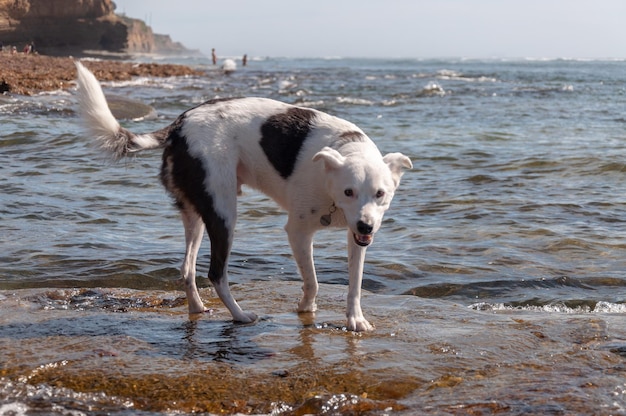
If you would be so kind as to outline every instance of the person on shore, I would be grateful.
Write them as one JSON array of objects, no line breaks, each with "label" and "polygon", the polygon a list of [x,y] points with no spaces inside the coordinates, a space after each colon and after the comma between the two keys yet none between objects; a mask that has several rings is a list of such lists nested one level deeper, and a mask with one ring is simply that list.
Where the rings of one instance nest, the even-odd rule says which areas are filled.
[{"label": "person on shore", "polygon": [[215,48],[212,48],[212,61],[213,65],[216,65],[217,63],[217,56],[215,50]]},{"label": "person on shore", "polygon": [[242,66],[246,66],[247,64],[247,59],[248,61],[247,54],[244,54],[242,60]]}]

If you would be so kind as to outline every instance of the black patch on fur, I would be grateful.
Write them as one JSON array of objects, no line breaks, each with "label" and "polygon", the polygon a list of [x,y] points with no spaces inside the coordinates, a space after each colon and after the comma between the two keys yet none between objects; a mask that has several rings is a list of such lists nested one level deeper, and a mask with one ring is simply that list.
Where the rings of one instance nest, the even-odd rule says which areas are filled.
[{"label": "black patch on fur", "polygon": [[262,136],[260,144],[269,161],[280,175],[286,179],[290,177],[295,167],[301,147],[308,136],[312,128],[312,120],[315,116],[315,112],[309,109],[297,108],[290,108],[287,112],[275,115],[269,118],[261,127],[261,132]]},{"label": "black patch on fur", "polygon": [[202,218],[211,241],[211,248],[210,269],[208,275],[212,282],[219,282],[224,275],[225,268],[228,260],[231,243],[231,234],[224,219],[215,211],[213,196],[208,193],[204,185],[207,175],[205,167],[199,159],[192,157],[189,153],[187,142],[181,131],[184,115],[182,115],[170,126],[167,145],[163,154],[163,163],[161,173],[161,181],[174,198],[179,209],[194,209]]}]

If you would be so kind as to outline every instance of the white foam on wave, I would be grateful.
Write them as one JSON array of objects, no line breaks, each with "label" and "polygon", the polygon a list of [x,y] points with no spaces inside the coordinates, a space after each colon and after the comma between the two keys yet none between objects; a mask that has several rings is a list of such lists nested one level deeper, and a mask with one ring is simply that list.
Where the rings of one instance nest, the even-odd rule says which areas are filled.
[{"label": "white foam on wave", "polygon": [[343,97],[339,96],[341,97],[337,97],[336,101],[341,104],[361,105],[370,106],[374,104],[374,102],[366,99],[350,97]]},{"label": "white foam on wave", "polygon": [[42,91],[41,91],[33,95],[34,96],[38,97],[53,96],[72,96],[72,95],[68,90],[62,89],[56,89],[58,90]]},{"label": "white foam on wave", "polygon": [[595,58],[591,57],[568,57],[565,56],[561,57],[534,57],[512,58],[504,58],[496,60],[502,62],[518,62],[522,61],[533,62],[556,62],[560,61],[569,62],[622,62],[626,61],[626,58],[620,57],[599,57]]},{"label": "white foam on wave", "polygon": [[295,81],[295,77],[289,77],[289,78],[278,81],[278,87],[279,93],[283,93],[291,90],[297,87],[298,85]]},{"label": "white foam on wave", "polygon": [[314,108],[323,107],[326,103],[322,100],[312,100],[310,101],[304,100],[296,102],[298,103],[296,104],[303,107]]},{"label": "white foam on wave", "polygon": [[[46,384],[33,385],[29,381],[27,376],[20,380],[10,380],[6,378],[0,378],[0,397],[6,398],[6,403],[0,404],[0,415],[24,415],[31,414],[33,410],[32,404],[44,403],[51,406],[49,410],[54,410],[56,414],[81,415],[85,415],[82,411],[73,409],[73,407],[87,408],[91,407],[114,406],[124,409],[134,409],[134,403],[127,399],[106,394],[102,392],[78,392],[68,388],[51,386]],[[65,403],[72,403],[71,407],[66,407]]]},{"label": "white foam on wave", "polygon": [[460,77],[461,75],[461,73],[457,72],[457,71],[445,69],[442,69],[437,71],[437,75],[441,77],[445,77],[449,78]]},{"label": "white foam on wave", "polygon": [[436,82],[432,81],[423,87],[421,91],[419,91],[418,95],[423,96],[443,96],[447,93],[446,92],[441,85]]},{"label": "white foam on wave", "polygon": [[451,80],[469,82],[497,82],[497,79],[493,77],[481,76],[468,76],[456,71],[452,70],[443,69],[436,72],[437,79],[444,80]]},{"label": "white foam on wave", "polygon": [[113,88],[117,88],[133,86],[154,86],[163,87],[163,83],[156,83],[153,78],[147,77],[133,77],[132,79],[123,81],[111,81],[101,82],[102,86]]},{"label": "white foam on wave", "polygon": [[468,308],[480,311],[491,311],[495,312],[502,311],[520,311],[541,312],[567,314],[626,314],[626,304],[618,304],[604,301],[600,301],[592,308],[588,306],[570,307],[558,303],[549,305],[535,306],[509,306],[502,303],[498,303],[492,304],[484,302],[476,303],[468,306]]},{"label": "white foam on wave", "polygon": [[0,405],[0,415],[13,415],[18,416],[27,415],[30,409],[26,404],[19,402],[11,402],[13,403],[8,403]]}]

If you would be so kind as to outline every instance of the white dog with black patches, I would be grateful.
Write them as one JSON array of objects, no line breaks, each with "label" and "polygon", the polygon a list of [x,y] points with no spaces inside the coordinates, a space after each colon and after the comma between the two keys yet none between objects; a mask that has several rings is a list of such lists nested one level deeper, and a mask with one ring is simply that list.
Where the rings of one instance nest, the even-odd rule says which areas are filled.
[{"label": "white dog with black patches", "polygon": [[382,156],[375,144],[354,124],[312,109],[298,107],[264,98],[240,98],[212,100],[184,112],[171,125],[152,133],[134,134],[120,126],[109,109],[103,92],[95,76],[77,61],[80,112],[90,131],[101,147],[117,158],[146,149],[163,148],[161,179],[181,212],[186,241],[186,252],[181,271],[190,313],[200,313],[205,311],[195,283],[197,254],[206,228],[211,244],[211,255],[208,275],[219,297],[236,321],[246,323],[256,321],[257,315],[242,310],[229,291],[227,268],[236,223],[237,197],[243,184],[261,191],[275,200],[289,214],[285,230],[304,284],[297,312],[315,312],[318,286],[313,257],[313,235],[324,227],[347,227],[349,283],[347,302],[347,329],[357,331],[372,330],[372,325],[364,318],[360,303],[362,275],[366,250],[381,225],[384,213],[389,207],[404,170],[412,168],[411,160],[403,154],[393,153]]}]

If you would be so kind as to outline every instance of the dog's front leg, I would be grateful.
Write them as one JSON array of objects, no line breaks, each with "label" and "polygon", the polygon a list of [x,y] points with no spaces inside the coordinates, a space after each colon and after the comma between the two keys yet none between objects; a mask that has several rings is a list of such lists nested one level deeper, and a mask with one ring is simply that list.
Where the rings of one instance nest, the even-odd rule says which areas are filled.
[{"label": "dog's front leg", "polygon": [[349,278],[349,289],[347,299],[347,329],[353,331],[365,331],[372,330],[373,326],[364,318],[360,303],[362,279],[366,249],[368,248],[357,245],[354,240],[352,232],[348,229],[348,256]]},{"label": "dog's front leg", "polygon": [[318,286],[313,257],[313,233],[294,226],[288,222],[285,228],[287,232],[290,245],[296,262],[303,281],[303,295],[298,305],[298,312],[315,312],[317,308],[315,301],[318,291]]}]

